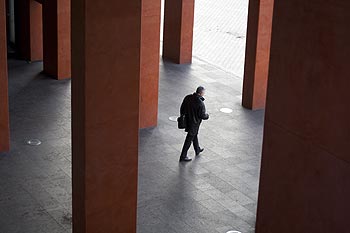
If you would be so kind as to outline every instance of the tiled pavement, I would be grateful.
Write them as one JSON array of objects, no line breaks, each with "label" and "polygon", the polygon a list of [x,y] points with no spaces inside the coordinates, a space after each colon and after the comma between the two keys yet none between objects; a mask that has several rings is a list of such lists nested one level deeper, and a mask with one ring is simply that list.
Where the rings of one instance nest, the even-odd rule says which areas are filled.
[{"label": "tiled pavement", "polygon": [[196,0],[195,11],[194,36],[194,43],[193,52],[196,57],[216,66],[232,73],[239,77],[243,78],[245,51],[246,37],[248,10],[248,0],[222,0],[218,1],[208,0]]},{"label": "tiled pavement", "polygon": [[[58,233],[69,232],[71,228],[71,178],[70,107],[70,80],[62,81],[56,81],[39,74],[42,68],[42,63],[25,64],[25,62],[9,61],[9,83],[11,131],[11,152],[7,154],[0,154],[0,233]],[[43,144],[37,147],[27,146],[24,141],[33,138],[41,139]]]},{"label": "tiled pavement", "polygon": [[[219,68],[230,72],[239,77],[243,78],[245,51],[246,37],[248,10],[248,0],[222,0],[218,1],[208,0],[195,0],[195,7],[194,37],[193,46],[193,53],[196,58],[211,64]],[[164,0],[161,1],[164,5]]]},{"label": "tiled pavement", "polygon": [[[195,59],[193,64],[181,66],[167,63],[161,66],[159,127],[140,131],[138,233],[180,233],[203,232],[207,233],[224,232],[228,229],[238,229],[245,233],[253,232],[255,216],[261,146],[263,115],[262,111],[253,112],[243,109],[240,104],[241,80],[208,64]],[[56,81],[39,74],[42,68],[42,63],[27,64],[19,61],[10,61],[10,97],[12,148],[9,154],[0,154],[0,233],[62,233],[71,231],[71,162],[70,123],[71,119],[70,106],[70,81]],[[200,134],[200,144],[206,149],[204,153],[189,164],[178,164],[178,157],[185,135],[183,131],[177,129],[175,123],[168,120],[168,116],[177,115],[179,106],[183,97],[191,92],[200,84],[207,87],[206,105],[211,119],[203,124]],[[31,138],[38,138],[44,142],[38,147],[27,146],[24,141]],[[218,111],[222,107],[233,108],[233,113],[225,114]],[[190,157],[195,153],[191,150]]]},{"label": "tiled pavement", "polygon": [[[229,229],[236,229],[246,233],[253,232],[254,229],[261,147],[263,116],[263,111],[252,112],[241,108],[241,79],[235,77],[199,60],[195,60],[194,64],[183,66],[164,64],[161,68],[159,127],[141,131],[139,166],[139,233],[169,232],[180,233],[205,232],[209,233],[224,232]],[[176,123],[169,121],[168,116],[177,115],[183,96],[193,91],[198,84],[204,85],[207,89],[206,104],[210,117],[209,121],[203,123],[200,133],[200,144],[206,149],[204,153],[189,164],[179,164],[177,160],[186,134],[176,128]],[[218,110],[223,107],[234,109],[232,114],[224,114]],[[190,156],[195,157],[192,149]]]}]

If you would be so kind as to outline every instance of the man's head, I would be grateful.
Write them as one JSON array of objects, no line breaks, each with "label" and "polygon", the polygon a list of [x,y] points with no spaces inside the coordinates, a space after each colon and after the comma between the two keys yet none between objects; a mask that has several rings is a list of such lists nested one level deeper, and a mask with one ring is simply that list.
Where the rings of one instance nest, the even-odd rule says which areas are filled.
[{"label": "man's head", "polygon": [[199,86],[196,91],[197,94],[201,96],[204,96],[205,94],[205,88],[203,86]]}]

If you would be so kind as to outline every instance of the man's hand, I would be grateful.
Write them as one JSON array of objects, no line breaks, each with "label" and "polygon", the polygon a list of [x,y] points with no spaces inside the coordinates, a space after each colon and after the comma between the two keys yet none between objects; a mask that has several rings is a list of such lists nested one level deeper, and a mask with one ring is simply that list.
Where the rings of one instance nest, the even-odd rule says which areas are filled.
[{"label": "man's hand", "polygon": [[205,113],[204,115],[203,113],[202,119],[204,120],[208,120],[209,118],[209,114]]}]

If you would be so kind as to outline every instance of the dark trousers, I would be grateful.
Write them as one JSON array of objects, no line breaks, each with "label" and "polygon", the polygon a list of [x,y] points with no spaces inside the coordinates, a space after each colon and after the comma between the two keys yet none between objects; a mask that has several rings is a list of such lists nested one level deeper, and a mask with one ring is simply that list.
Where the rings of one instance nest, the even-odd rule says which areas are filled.
[{"label": "dark trousers", "polygon": [[198,139],[198,134],[194,134],[188,133],[185,140],[182,151],[181,156],[182,158],[187,157],[187,153],[193,141],[193,143],[194,149],[197,155],[198,152],[199,154],[200,149]]}]

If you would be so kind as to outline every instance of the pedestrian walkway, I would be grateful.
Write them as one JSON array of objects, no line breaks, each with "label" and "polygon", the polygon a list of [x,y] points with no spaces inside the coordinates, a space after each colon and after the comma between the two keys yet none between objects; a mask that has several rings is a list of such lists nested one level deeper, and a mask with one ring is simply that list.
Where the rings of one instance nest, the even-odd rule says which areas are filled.
[{"label": "pedestrian walkway", "polygon": [[[248,0],[222,0],[218,1],[206,0],[195,0],[195,7],[194,37],[193,46],[193,55],[199,60],[205,61],[216,67],[231,73],[235,76],[243,78],[245,57],[246,36],[248,12]],[[162,4],[164,5],[164,0],[162,0]],[[161,28],[163,31],[163,23]]]},{"label": "pedestrian walkway", "polygon": [[[193,64],[180,66],[166,63],[161,66],[159,127],[152,129],[141,130],[140,140],[139,173],[139,184],[138,233],[166,232],[173,233],[185,233],[204,232],[208,233],[225,232],[230,229],[235,229],[247,233],[254,232],[256,206],[258,187],[263,119],[263,111],[254,112],[246,110],[241,107],[241,90],[242,80],[211,65],[202,61],[195,59]],[[191,163],[179,164],[178,159],[186,134],[177,128],[176,122],[171,122],[168,117],[179,114],[179,109],[183,96],[193,92],[198,85],[204,85],[207,89],[206,106],[210,116],[209,121],[203,122],[199,137],[201,147],[205,147],[205,152]],[[220,108],[230,108],[233,112],[229,114],[221,113]],[[189,156],[194,157],[194,152],[192,148]]]},{"label": "pedestrian walkway", "polygon": [[236,76],[243,78],[247,24],[248,10],[248,0],[222,0],[218,1],[206,0],[197,0],[195,7],[194,40],[193,52],[194,56],[224,70],[232,73]]}]

